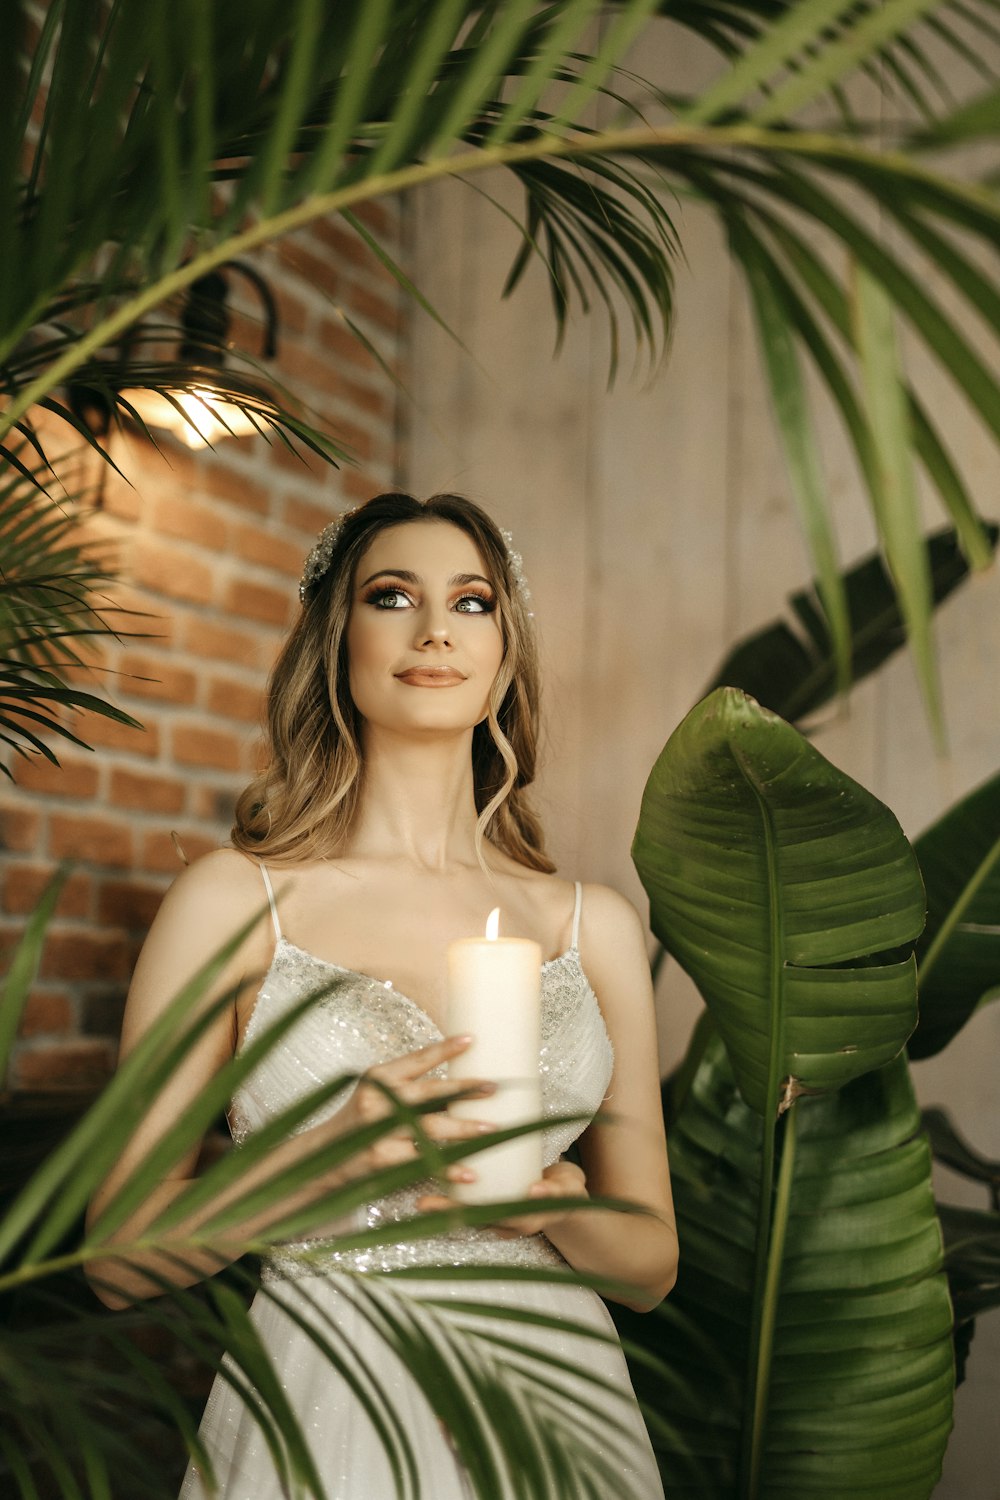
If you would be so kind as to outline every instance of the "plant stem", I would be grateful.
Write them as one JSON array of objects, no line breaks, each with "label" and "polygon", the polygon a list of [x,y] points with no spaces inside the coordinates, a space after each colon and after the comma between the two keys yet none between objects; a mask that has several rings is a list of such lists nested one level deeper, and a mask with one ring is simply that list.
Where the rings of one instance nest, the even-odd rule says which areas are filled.
[{"label": "plant stem", "polygon": [[773,1343],[795,1159],[797,1106],[793,1105],[786,1115],[782,1147],[782,1156],[775,1198],[767,1272],[761,1314],[757,1358],[757,1376],[751,1433],[752,1437],[748,1479],[747,1500],[756,1500],[759,1490],[773,1354]]},{"label": "plant stem", "polygon": [[[782,975],[784,946],[780,882],[777,857],[777,842],[770,810],[763,798],[757,798],[763,826],[768,886],[770,971],[769,975],[770,1031],[767,1093],[763,1124],[754,1268],[752,1287],[747,1376],[743,1407],[738,1492],[739,1500],[755,1500],[759,1478],[760,1456],[769,1373],[766,1362],[770,1355],[770,1337],[765,1321],[765,1298],[771,1275],[773,1179],[781,1063],[783,1052]],[[736,751],[734,755],[750,786],[755,784],[749,769]]]}]

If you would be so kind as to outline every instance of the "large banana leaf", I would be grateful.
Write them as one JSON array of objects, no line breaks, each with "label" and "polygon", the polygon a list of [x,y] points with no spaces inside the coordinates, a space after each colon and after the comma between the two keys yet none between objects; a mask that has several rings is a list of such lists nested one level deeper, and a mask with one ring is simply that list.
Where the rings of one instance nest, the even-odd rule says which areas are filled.
[{"label": "large banana leaf", "polygon": [[908,1048],[914,1060],[935,1055],[955,1036],[981,1001],[1000,992],[1000,773],[955,804],[914,842],[927,891],[928,921],[917,950],[919,971],[920,1019]]},{"label": "large banana leaf", "polygon": [[647,782],[632,854],[650,899],[652,929],[697,983],[724,1038],[742,1094],[752,1109],[770,1121],[801,1092],[837,1087],[898,1055],[916,1021],[915,965],[912,956],[890,951],[915,940],[924,922],[923,890],[915,857],[890,809],[831,764],[793,728],[736,689],[721,688],[694,707],[668,741]]},{"label": "large banana leaf", "polygon": [[749,1497],[866,1494],[917,1498],[930,1492],[947,1436],[953,1380],[948,1302],[943,1282],[925,1280],[941,1264],[928,1161],[901,1051],[916,1019],[915,962],[908,949],[922,927],[925,899],[916,860],[891,811],[824,759],[793,728],[737,690],[722,688],[692,710],[668,742],[647,784],[632,854],[650,898],[653,930],[700,986],[719,1038],[702,1024],[672,1134],[683,1264],[681,1296],[668,1308],[662,1342],[679,1350],[671,1380],[661,1388],[661,1444],[669,1493]]},{"label": "large banana leaf", "polygon": [[[797,721],[830,703],[837,690],[836,662],[816,583],[788,598],[794,623],[777,620],[741,640],[727,655],[705,692],[721,686],[737,687],[786,720]],[[904,625],[894,586],[878,553],[867,557],[844,574],[843,583],[850,622],[850,677],[855,683],[871,674],[905,644]],[[970,569],[958,545],[957,533],[949,527],[927,537],[934,604],[942,602],[968,578]],[[992,524],[984,528],[991,548],[995,548],[1000,529]]]},{"label": "large banana leaf", "polygon": [[[769,1257],[761,1267],[754,1260],[763,1165],[762,1122],[742,1100],[719,1039],[710,1044],[672,1131],[671,1154],[681,1251],[680,1279],[667,1305],[633,1333],[663,1351],[671,1372],[668,1381],[634,1369],[639,1389],[661,1416],[653,1429],[667,1495],[678,1500],[762,1500],[865,1497],[875,1500],[922,1500],[933,1492],[951,1423],[953,1375],[951,1317],[930,1178],[930,1160],[904,1058],[868,1074],[829,1096],[799,1099],[782,1122],[777,1190],[762,1210],[772,1217]],[[632,1332],[634,1320],[619,1314],[620,1325]]]}]

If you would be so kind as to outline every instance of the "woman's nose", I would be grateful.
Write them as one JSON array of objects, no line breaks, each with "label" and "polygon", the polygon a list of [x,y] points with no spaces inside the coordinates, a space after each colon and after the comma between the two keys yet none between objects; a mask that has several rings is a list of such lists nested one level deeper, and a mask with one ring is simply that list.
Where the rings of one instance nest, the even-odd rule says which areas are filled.
[{"label": "woman's nose", "polygon": [[416,644],[421,645],[437,644],[442,645],[450,645],[450,624],[446,612],[438,613],[431,608],[421,613],[421,618],[417,623]]}]

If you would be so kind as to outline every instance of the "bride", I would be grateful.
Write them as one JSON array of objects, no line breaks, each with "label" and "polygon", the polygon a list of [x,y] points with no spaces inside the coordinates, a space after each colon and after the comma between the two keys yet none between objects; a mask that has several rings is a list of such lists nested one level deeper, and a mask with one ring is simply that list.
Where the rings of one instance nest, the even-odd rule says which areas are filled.
[{"label": "bride", "polygon": [[[258,1296],[252,1313],[330,1500],[388,1500],[395,1492],[392,1467],[355,1387],[334,1369],[307,1334],[311,1320],[339,1330],[357,1359],[389,1373],[394,1413],[402,1418],[427,1500],[458,1500],[474,1493],[469,1448],[376,1335],[350,1291],[362,1275],[416,1301],[431,1294],[560,1315],[605,1337],[506,1323],[522,1348],[533,1344],[566,1361],[559,1388],[576,1405],[576,1429],[593,1442],[595,1398],[619,1424],[600,1436],[607,1484],[594,1493],[658,1500],[663,1490],[608,1312],[589,1287],[504,1278],[503,1267],[569,1267],[627,1285],[630,1307],[653,1309],[674,1283],[677,1252],[660,1102],[650,978],[641,923],[631,906],[611,889],[557,878],[524,794],[534,775],[537,710],[536,652],[520,559],[485,512],[458,496],[374,498],[324,530],[306,562],[300,615],[274,669],[268,693],[268,763],[239,800],[231,844],[192,864],[168,891],[138,961],[123,1020],[123,1057],[221,942],[266,905],[265,914],[219,977],[212,996],[235,995],[146,1117],[90,1208],[92,1221],[156,1141],[233,1053],[318,986],[324,996],[291,1026],[238,1090],[229,1114],[236,1144],[325,1079],[361,1073],[361,1081],[274,1148],[261,1181],[334,1136],[385,1114],[385,1087],[415,1105],[465,1086],[488,1095],[489,1079],[447,1080],[470,1038],[445,1035],[445,953],[449,941],[482,930],[488,909],[502,907],[505,933],[535,938],[543,950],[541,1077],[545,1115],[603,1112],[586,1127],[556,1123],[543,1135],[544,1173],[530,1190],[538,1212],[490,1226],[361,1250],[337,1249],[335,1224],[307,1258],[283,1245],[263,1271],[282,1297]],[[279,1500],[286,1492],[263,1432],[239,1394],[220,1376],[200,1428],[212,1473],[187,1470],[183,1500]],[[158,1292],[161,1277],[181,1286],[210,1275],[277,1217],[274,1209],[198,1255],[107,1258],[89,1270],[99,1296],[115,1308]],[[386,1223],[447,1204],[438,1183],[369,1203],[349,1228]],[[117,1231],[118,1244],[132,1242],[196,1175],[193,1155]],[[359,1175],[415,1156],[413,1136],[399,1129],[353,1159],[350,1170]],[[441,1109],[421,1116],[428,1136],[441,1143],[475,1138],[484,1126]],[[647,1212],[560,1208],[560,1200],[590,1195],[630,1200]],[[285,1197],[282,1211],[319,1200],[345,1177],[343,1169]],[[433,1267],[496,1265],[488,1280],[433,1279]],[[455,1183],[475,1179],[474,1154],[446,1171]],[[388,1279],[371,1273],[427,1266],[428,1276]],[[607,1400],[573,1372],[582,1368],[604,1380]],[[523,1475],[511,1474],[509,1494],[525,1495]],[[193,1211],[177,1235],[196,1232],[200,1215]],[[564,1156],[578,1134],[578,1165]]]}]

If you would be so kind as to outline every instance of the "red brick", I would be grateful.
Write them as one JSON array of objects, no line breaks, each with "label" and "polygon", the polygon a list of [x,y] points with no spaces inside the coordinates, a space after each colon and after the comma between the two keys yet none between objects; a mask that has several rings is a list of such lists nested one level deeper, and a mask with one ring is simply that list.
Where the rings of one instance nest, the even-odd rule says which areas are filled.
[{"label": "red brick", "polygon": [[261,661],[261,650],[255,635],[249,631],[218,624],[209,619],[191,618],[186,623],[184,634],[184,649],[192,653],[215,660],[222,659],[251,667],[257,667]]},{"label": "red brick", "polygon": [[90,716],[87,725],[87,739],[96,746],[111,749],[127,751],[145,757],[156,757],[159,753],[160,737],[159,728],[154,722],[137,729],[114,721],[96,716]]},{"label": "red brick", "polygon": [[52,932],[47,936],[40,972],[43,977],[76,980],[99,980],[103,981],[127,979],[130,971],[128,946],[123,935],[113,933],[78,930],[70,932]]},{"label": "red brick", "polygon": [[398,223],[398,217],[392,202],[367,201],[354,209],[355,216],[379,239],[385,239],[394,234]]},{"label": "red brick", "polygon": [[[8,913],[27,914],[35,909],[54,872],[51,868],[32,865],[15,865],[6,871],[3,890],[3,906]],[[88,917],[91,910],[92,883],[90,877],[80,872],[73,872],[66,880],[56,906],[56,916]]]},{"label": "red brick", "polygon": [[143,498],[138,489],[123,477],[111,471],[109,466],[103,476],[102,509],[108,515],[117,519],[135,522],[140,520],[145,513]]},{"label": "red brick", "polygon": [[97,791],[99,776],[98,768],[93,761],[60,752],[58,745],[55,752],[59,755],[60,765],[54,766],[39,754],[26,761],[18,760],[13,767],[17,785],[25,790],[59,796],[83,798],[92,797]]},{"label": "red brick", "polygon": [[338,217],[316,220],[312,226],[312,234],[323,246],[334,254],[338,261],[359,267],[367,267],[378,264],[373,252],[357,233]]},{"label": "red brick", "polygon": [[153,529],[164,535],[180,538],[213,550],[224,550],[228,544],[228,527],[225,521],[211,512],[206,505],[188,500],[179,495],[172,494],[160,497],[152,506],[151,521]]},{"label": "red brick", "polygon": [[342,497],[332,495],[327,503],[322,503],[303,500],[293,496],[288,498],[285,504],[284,519],[288,525],[300,531],[305,539],[303,561],[317,534],[345,508]]},{"label": "red brick", "polygon": [[301,575],[304,559],[301,545],[276,536],[264,526],[243,526],[237,531],[234,538],[234,550],[239,557],[286,574],[292,578],[298,579]]},{"label": "red brick", "polygon": [[366,386],[354,381],[342,380],[342,393],[352,406],[387,421],[393,413],[392,403],[386,392]]},{"label": "red brick", "polygon": [[189,549],[183,549],[161,541],[137,538],[132,553],[131,572],[135,581],[144,587],[172,598],[197,603],[209,603],[213,594],[213,571],[209,566],[195,558]]},{"label": "red brick", "polygon": [[172,730],[172,746],[175,759],[184,764],[227,770],[239,770],[242,760],[240,739],[229,732],[193,724],[178,724]]},{"label": "red brick", "polygon": [[142,868],[151,872],[164,872],[176,877],[187,864],[219,847],[220,840],[207,837],[201,831],[175,830],[176,844],[170,832],[150,832],[143,838],[141,864]]},{"label": "red brick", "polygon": [[331,318],[327,318],[322,321],[319,331],[319,344],[334,359],[355,365],[358,369],[373,370],[380,370],[378,362],[370,352],[344,324]]},{"label": "red brick", "polygon": [[192,671],[170,665],[167,657],[128,652],[123,655],[120,664],[122,690],[134,696],[176,703],[190,703],[194,701],[197,689],[197,677]]},{"label": "red brick", "polygon": [[0,807],[0,847],[12,852],[35,852],[40,845],[42,827],[40,815],[32,810],[10,806]]},{"label": "red brick", "polygon": [[132,831],[127,825],[108,818],[52,814],[50,821],[50,853],[57,858],[82,859],[105,865],[128,866],[132,860],[133,846]]},{"label": "red brick", "polygon": [[333,361],[326,355],[300,345],[290,345],[284,352],[282,358],[282,375],[297,387],[306,384],[323,393],[331,395],[338,393],[341,385],[340,375]]},{"label": "red brick", "polygon": [[65,1033],[71,1030],[73,1021],[73,1008],[66,994],[58,991],[39,990],[32,993],[24,1010],[18,1034],[25,1039],[39,1035]]},{"label": "red brick", "polygon": [[[142,883],[129,879],[103,881],[98,890],[97,919],[102,926],[115,926],[131,931],[138,929],[145,930],[149,928],[160,906],[164,892],[163,887]],[[179,866],[179,862],[174,854],[175,863]]]},{"label": "red brick", "polygon": [[289,447],[282,443],[277,443],[272,447],[270,460],[271,466],[284,471],[307,483],[317,483],[321,475],[327,470],[328,465],[322,457],[299,443]]},{"label": "red brick", "polygon": [[395,334],[399,329],[401,318],[400,308],[398,303],[368,290],[360,285],[353,286],[351,299],[352,311],[369,320],[388,333]]},{"label": "red brick", "polygon": [[384,491],[385,486],[380,489],[371,476],[362,471],[347,469],[343,474],[342,483],[349,499],[356,502],[362,502]]},{"label": "red brick", "polygon": [[374,456],[374,446],[370,431],[359,426],[343,413],[343,408],[339,407],[335,410],[324,414],[325,425],[335,438],[338,443],[347,448],[354,457],[364,460],[371,460]]},{"label": "red brick", "polygon": [[223,457],[203,462],[201,477],[204,486],[214,497],[237,504],[242,511],[250,510],[265,515],[270,508],[271,498],[269,490],[249,478],[237,468],[228,466]]},{"label": "red brick", "polygon": [[278,246],[278,255],[281,262],[290,270],[329,297],[336,297],[341,290],[341,277],[334,257],[314,254],[295,240],[282,240]]},{"label": "red brick", "polygon": [[105,1081],[113,1071],[117,1048],[113,1042],[102,1040],[48,1044],[19,1049],[15,1057],[13,1075],[15,1087],[26,1089],[90,1088]]},{"label": "red brick", "polygon": [[126,769],[115,768],[111,775],[110,800],[112,804],[141,811],[164,813],[176,813],[184,807],[186,788],[182,782],[168,777],[148,775]]},{"label": "red brick", "polygon": [[257,722],[261,720],[264,702],[263,685],[251,687],[233,678],[213,678],[209,685],[207,704],[209,710],[221,716],[247,722]]},{"label": "red brick", "polygon": [[226,609],[244,617],[276,625],[284,625],[290,618],[290,602],[294,589],[280,590],[245,580],[236,580],[231,583],[227,592]]},{"label": "red brick", "polygon": [[301,334],[306,330],[308,323],[308,313],[305,303],[291,292],[281,287],[272,288],[277,305],[279,352],[283,335],[288,333]]},{"label": "red brick", "polygon": [[116,610],[102,609],[102,615],[109,620],[125,639],[141,639],[147,643],[154,643],[159,647],[169,646],[174,638],[175,624],[171,606],[157,601],[156,607],[152,609],[148,593],[118,580],[114,584]]}]

